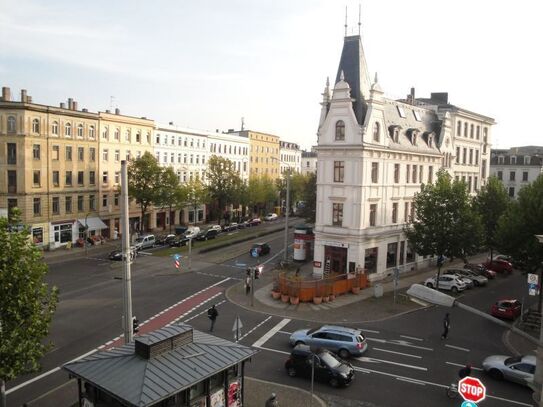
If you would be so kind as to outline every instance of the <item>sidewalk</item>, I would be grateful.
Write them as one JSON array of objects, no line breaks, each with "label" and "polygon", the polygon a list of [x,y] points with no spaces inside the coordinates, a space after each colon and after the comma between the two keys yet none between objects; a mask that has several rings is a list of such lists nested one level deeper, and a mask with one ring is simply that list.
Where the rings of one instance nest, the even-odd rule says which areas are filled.
[{"label": "sidewalk", "polygon": [[100,245],[87,246],[87,250],[82,247],[73,247],[69,249],[64,248],[64,247],[53,250],[43,250],[43,259],[49,264],[53,264],[59,260],[65,261],[67,257],[74,259],[85,257],[90,257],[99,256],[117,249],[121,248],[121,240],[110,240]]}]

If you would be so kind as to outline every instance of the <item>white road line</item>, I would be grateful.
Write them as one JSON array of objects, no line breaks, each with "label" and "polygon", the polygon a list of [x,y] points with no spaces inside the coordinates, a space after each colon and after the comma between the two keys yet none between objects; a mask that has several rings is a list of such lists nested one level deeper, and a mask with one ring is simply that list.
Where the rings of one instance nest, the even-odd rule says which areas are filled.
[{"label": "white road line", "polygon": [[407,339],[410,339],[418,341],[423,341],[423,339],[409,336],[403,335],[401,335],[399,336]]},{"label": "white road line", "polygon": [[445,344],[445,346],[450,348],[466,352],[470,352],[470,350],[468,349],[456,346]]},{"label": "white road line", "polygon": [[358,328],[360,331],[373,333],[378,334],[380,333],[380,331],[372,330],[368,329]]},{"label": "white road line", "polygon": [[396,380],[407,382],[414,384],[416,384],[424,386],[426,385],[425,383],[418,380],[412,379],[408,379],[400,377],[396,377]]},{"label": "white road line", "polygon": [[255,347],[260,347],[274,335],[292,320],[286,318],[282,320],[274,327],[259,339],[255,342],[254,342],[252,346]]},{"label": "white road line", "polygon": [[386,343],[401,346],[410,347],[412,348],[426,350],[431,351],[435,350],[432,348],[424,347],[413,345],[412,345],[404,341],[389,340],[377,338],[374,338],[366,337],[367,340],[382,343]]},{"label": "white road line", "polygon": [[262,325],[272,318],[272,316],[269,316],[254,327],[245,334],[239,338],[236,342],[238,342],[245,338],[246,337]]},{"label": "white road line", "polygon": [[289,335],[293,334],[291,333],[293,332],[289,332],[280,330],[280,331],[277,332],[279,333]]},{"label": "white road line", "polygon": [[[465,364],[460,364],[452,362],[445,362],[446,364],[459,367],[465,367]],[[484,369],[476,367],[472,366],[471,368],[474,370],[480,371],[484,371],[482,370]]]},{"label": "white road line", "polygon": [[427,371],[428,369],[424,367],[417,366],[411,365],[395,362],[384,360],[368,357],[356,357],[358,358],[353,358],[360,361],[361,362],[378,363],[382,363],[391,364],[393,365],[405,367],[417,370]]},{"label": "white road line", "polygon": [[389,353],[401,355],[416,358],[420,359],[423,357],[421,356],[415,355],[398,352],[384,349],[373,347],[372,350],[375,350]]}]

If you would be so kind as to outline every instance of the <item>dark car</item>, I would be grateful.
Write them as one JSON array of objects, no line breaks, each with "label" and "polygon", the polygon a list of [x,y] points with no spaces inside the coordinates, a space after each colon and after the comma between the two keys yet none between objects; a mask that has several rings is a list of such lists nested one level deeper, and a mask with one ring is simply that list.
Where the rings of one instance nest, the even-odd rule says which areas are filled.
[{"label": "dark car", "polygon": [[489,260],[483,264],[486,268],[496,271],[498,273],[506,273],[511,274],[513,270],[511,263],[505,260],[495,259],[493,260]]},{"label": "dark car", "polygon": [[483,276],[488,278],[489,279],[494,279],[496,276],[496,271],[487,269],[484,265],[480,264],[471,264],[469,263],[464,265],[464,268]]},{"label": "dark car", "polygon": [[317,350],[314,354],[308,345],[298,345],[293,349],[289,358],[285,363],[285,367],[289,376],[293,377],[298,376],[311,378],[314,367],[314,380],[329,383],[332,387],[348,386],[354,378],[354,370],[351,364],[344,361],[325,349]]},{"label": "dark car", "polygon": [[257,256],[254,257],[259,257],[264,255],[269,254],[271,249],[268,243],[256,243],[254,244],[253,244],[249,252],[250,255],[253,256],[253,253],[256,249]]},{"label": "dark car", "polygon": [[[123,257],[122,250],[115,250],[111,252],[110,252],[108,256],[109,259],[115,261],[122,261]],[[131,254],[131,260],[133,261],[137,255],[137,249],[136,251],[134,247],[132,247]]]},{"label": "dark car", "polygon": [[517,318],[521,313],[522,309],[522,305],[520,301],[516,299],[502,299],[493,304],[491,308],[491,315],[499,318],[503,318],[513,320]]},{"label": "dark car", "polygon": [[214,238],[218,235],[218,231],[215,229],[211,229],[211,228],[197,234],[196,239],[196,240],[205,241],[209,240],[210,239],[216,239]]},{"label": "dark car", "polygon": [[250,226],[256,226],[261,224],[262,222],[260,218],[253,218],[248,221]]},{"label": "dark car", "polygon": [[180,234],[182,235],[177,236],[169,243],[170,247],[177,247],[186,246],[188,243],[190,239],[184,234]]},{"label": "dark car", "polygon": [[173,241],[174,240],[176,236],[173,234],[163,234],[165,235],[161,235],[156,238],[155,243],[157,245],[169,245],[171,241]]}]

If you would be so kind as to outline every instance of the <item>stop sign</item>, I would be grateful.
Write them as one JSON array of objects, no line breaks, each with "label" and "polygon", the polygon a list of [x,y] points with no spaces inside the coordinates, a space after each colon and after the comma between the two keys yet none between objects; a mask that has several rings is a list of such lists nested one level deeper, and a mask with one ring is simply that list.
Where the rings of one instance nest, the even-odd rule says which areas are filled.
[{"label": "stop sign", "polygon": [[466,401],[470,401],[476,403],[484,400],[486,396],[486,389],[482,382],[477,378],[468,376],[458,381],[458,390],[460,394]]}]

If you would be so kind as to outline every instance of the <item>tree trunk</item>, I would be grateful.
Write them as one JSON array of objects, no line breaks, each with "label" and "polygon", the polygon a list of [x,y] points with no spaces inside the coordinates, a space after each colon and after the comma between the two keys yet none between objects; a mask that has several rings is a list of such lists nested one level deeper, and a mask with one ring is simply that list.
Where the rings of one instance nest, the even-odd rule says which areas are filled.
[{"label": "tree trunk", "polygon": [[171,235],[172,225],[172,217],[171,219],[172,211],[172,206],[170,203],[169,208],[169,212],[168,216],[169,220],[169,232]]},{"label": "tree trunk", "polygon": [[0,407],[5,407],[7,406],[6,401],[6,396],[5,381],[2,379],[0,379]]},{"label": "tree trunk", "polygon": [[142,232],[146,231],[145,230],[145,223],[144,219],[145,213],[145,209],[142,205],[141,212],[140,230]]}]

